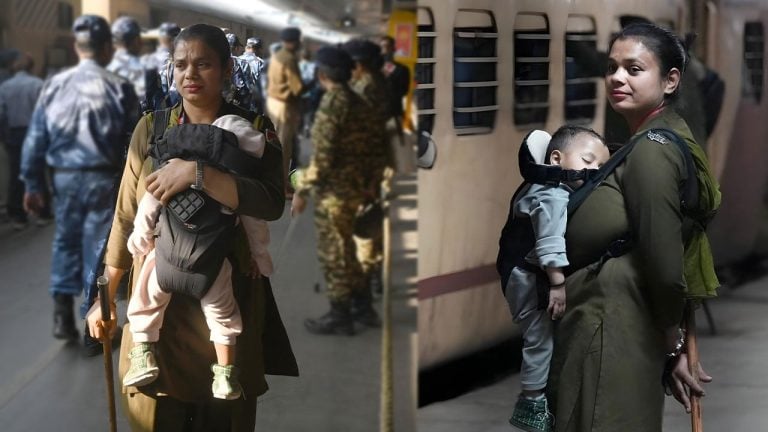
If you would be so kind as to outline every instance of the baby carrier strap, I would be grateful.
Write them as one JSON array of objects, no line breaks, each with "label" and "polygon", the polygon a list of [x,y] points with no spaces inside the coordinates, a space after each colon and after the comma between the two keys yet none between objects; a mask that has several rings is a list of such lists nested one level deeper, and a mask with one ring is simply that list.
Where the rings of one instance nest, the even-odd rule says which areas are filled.
[{"label": "baby carrier strap", "polygon": [[184,124],[166,131],[164,136],[159,137],[150,151],[150,155],[161,164],[173,158],[178,158],[186,160],[201,160],[215,167],[246,177],[253,177],[261,168],[261,159],[250,154],[240,148],[237,137],[234,133],[212,125],[200,124]]}]

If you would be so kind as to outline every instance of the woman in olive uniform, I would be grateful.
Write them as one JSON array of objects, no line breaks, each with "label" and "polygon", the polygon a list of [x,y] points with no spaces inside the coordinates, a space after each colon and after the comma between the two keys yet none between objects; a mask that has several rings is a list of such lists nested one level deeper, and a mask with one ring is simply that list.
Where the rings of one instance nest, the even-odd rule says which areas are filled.
[{"label": "woman in olive uniform", "polygon": [[[686,61],[685,50],[673,34],[654,25],[632,25],[621,31],[611,43],[605,86],[611,106],[624,117],[635,137],[643,135],[621,165],[598,187],[569,219],[566,237],[571,269],[578,269],[567,279],[568,309],[556,330],[549,391],[558,432],[616,431],[661,432],[664,398],[662,380],[666,359],[670,358],[672,391],[688,410],[689,401],[682,391],[687,385],[700,395],[704,392],[687,371],[685,354],[667,357],[677,346],[685,299],[684,241],[692,235],[682,219],[679,190],[688,175],[682,153],[675,145],[647,133],[650,128],[668,128],[690,143],[694,141],[688,126],[669,105],[677,92]],[[610,243],[628,234],[633,245],[627,254],[600,262]],[[701,381],[712,380],[705,373]]]},{"label": "woman in olive uniform", "polygon": [[[264,373],[298,375],[296,363],[279,316],[268,279],[249,276],[248,249],[245,233],[241,229],[237,236],[234,256],[229,257],[233,267],[233,289],[243,319],[243,331],[237,341],[236,364],[242,372],[240,376],[244,397],[233,401],[213,400],[210,387],[211,373],[209,369],[216,357],[199,301],[189,296],[174,296],[166,311],[160,339],[155,348],[161,374],[154,383],[140,388],[127,387],[122,390],[123,408],[134,431],[253,431],[255,427],[256,399],[267,390]],[[224,83],[230,80],[232,63],[226,37],[219,28],[198,23],[182,31],[175,40],[171,58],[174,63],[174,81],[183,100],[170,111],[167,128],[183,123],[209,124],[222,115],[235,114],[253,121],[256,128],[263,131],[268,140],[262,160],[262,169],[255,179],[238,177],[206,165],[199,172],[195,162],[175,159],[152,173],[152,160],[147,157],[149,140],[153,133],[153,113],[143,117],[134,131],[120,187],[114,220],[105,256],[106,272],[110,279],[110,297],[112,301],[121,275],[130,268],[140,269],[141,262],[132,261],[126,242],[131,231],[138,204],[145,192],[151,193],[165,204],[171,196],[197,183],[202,183],[203,189],[209,196],[239,214],[272,220],[280,217],[284,206],[282,156],[273,128],[267,119],[242,110],[224,101],[221,96]],[[128,352],[133,344],[129,331],[124,331],[120,356],[120,382],[129,365]],[[102,338],[101,312],[94,307],[87,317],[93,337]]]}]

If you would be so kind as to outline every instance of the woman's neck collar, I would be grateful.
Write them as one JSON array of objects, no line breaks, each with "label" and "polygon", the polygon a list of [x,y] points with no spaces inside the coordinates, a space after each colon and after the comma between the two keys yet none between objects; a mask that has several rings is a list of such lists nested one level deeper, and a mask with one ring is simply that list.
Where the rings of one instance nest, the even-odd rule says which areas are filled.
[{"label": "woman's neck collar", "polygon": [[628,120],[629,126],[632,134],[638,133],[637,132],[642,125],[659,114],[665,109],[666,105],[666,101],[662,101],[661,104],[641,117],[639,117],[636,121],[632,121]]},{"label": "woman's neck collar", "polygon": [[221,98],[218,103],[214,107],[206,106],[198,106],[186,101],[182,101],[182,110],[185,116],[187,123],[194,124],[211,124],[218,116],[218,114],[224,102]]}]

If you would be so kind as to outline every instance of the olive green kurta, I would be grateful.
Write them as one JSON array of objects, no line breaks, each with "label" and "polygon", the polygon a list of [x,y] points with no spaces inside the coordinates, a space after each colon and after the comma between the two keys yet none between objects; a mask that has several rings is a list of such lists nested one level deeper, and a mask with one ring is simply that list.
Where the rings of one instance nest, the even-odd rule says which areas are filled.
[{"label": "olive green kurta", "polygon": [[[212,401],[210,364],[215,363],[216,357],[213,345],[209,340],[209,331],[198,300],[182,295],[175,295],[168,306],[156,350],[160,373],[158,380],[140,390],[134,387],[124,388],[122,401],[133,430],[181,430],[185,425],[178,420],[189,416],[185,411],[191,407],[200,415],[195,430],[252,430],[255,419],[256,397],[268,390],[264,374],[298,375],[298,369],[267,278],[251,279],[241,271],[249,256],[245,234],[240,228],[237,239],[233,276],[233,288],[243,320],[243,331],[237,339],[236,363],[241,369],[240,381],[243,386],[245,398],[230,402]],[[149,137],[152,133],[152,115],[147,115],[140,120],[133,134],[120,187],[113,225],[110,235],[105,260],[106,264],[123,269],[140,269],[140,260],[133,260],[126,247],[138,204],[146,190],[146,176],[152,171],[152,161],[146,157]],[[273,220],[282,214],[284,204],[280,145],[269,141],[262,158],[262,171],[254,178],[236,178],[240,214]],[[119,380],[126,372],[130,362],[127,356],[133,341],[127,324],[121,346]],[[237,114],[247,118],[250,114],[226,103],[218,115]],[[169,128],[177,124],[181,110],[177,105],[171,112]]]},{"label": "olive green kurta", "polygon": [[[567,280],[567,311],[557,326],[549,386],[551,407],[555,411],[557,432],[615,432],[619,431],[656,432],[661,431],[664,397],[661,377],[665,361],[664,328],[680,323],[684,306],[683,240],[685,236],[680,207],[679,188],[688,176],[680,150],[673,143],[661,144],[646,137],[640,140],[621,166],[598,187],[569,219],[566,237],[571,269],[578,269]],[[666,110],[639,128],[639,135],[651,128],[669,128],[687,140],[692,140],[690,131],[681,118],[671,109]],[[632,233],[634,246],[628,254],[606,261],[602,268],[596,263],[611,242],[628,232]]]}]

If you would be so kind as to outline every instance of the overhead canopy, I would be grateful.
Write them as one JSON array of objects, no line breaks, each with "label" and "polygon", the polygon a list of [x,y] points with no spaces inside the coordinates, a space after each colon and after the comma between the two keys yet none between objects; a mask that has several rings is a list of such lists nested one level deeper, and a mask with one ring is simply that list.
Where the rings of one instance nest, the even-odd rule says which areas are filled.
[{"label": "overhead canopy", "polygon": [[239,22],[275,29],[293,26],[301,28],[304,37],[330,43],[338,43],[357,36],[383,33],[388,13],[383,12],[385,0],[325,0],[321,1],[305,0],[251,0],[245,1],[217,0],[150,0],[155,4],[192,10],[199,12],[227,18]]}]

